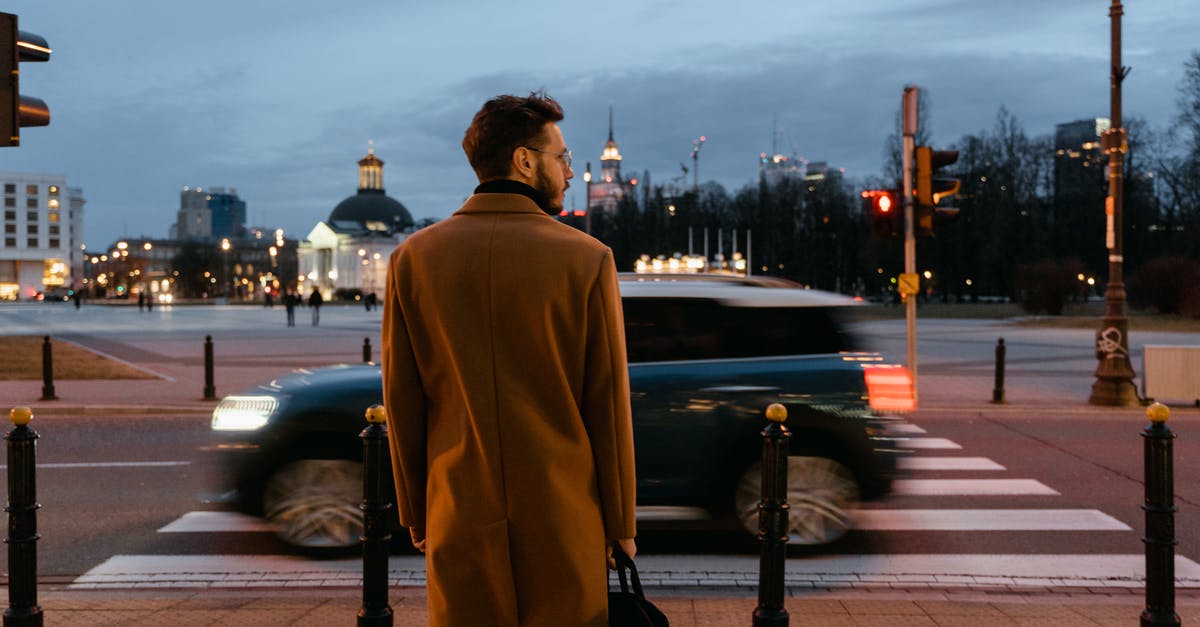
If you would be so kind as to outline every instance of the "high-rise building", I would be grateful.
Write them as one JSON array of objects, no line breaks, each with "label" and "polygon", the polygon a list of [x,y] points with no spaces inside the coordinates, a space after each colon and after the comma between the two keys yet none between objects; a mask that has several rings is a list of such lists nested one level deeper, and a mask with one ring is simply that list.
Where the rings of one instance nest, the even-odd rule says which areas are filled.
[{"label": "high-rise building", "polygon": [[588,211],[597,211],[614,214],[620,202],[625,198],[635,199],[633,193],[636,179],[627,181],[622,178],[621,171],[622,156],[614,139],[612,106],[609,110],[609,135],[601,156],[601,175],[591,183],[587,207]]},{"label": "high-rise building", "polygon": [[180,208],[177,215],[177,221],[171,230],[171,238],[181,240],[239,238],[245,235],[246,203],[238,197],[236,189],[217,187],[207,190],[185,186],[180,194]]},{"label": "high-rise building", "polygon": [[1104,244],[1105,221],[1104,204],[1107,193],[1106,175],[1107,157],[1101,149],[1101,135],[1112,127],[1108,118],[1090,118],[1056,125],[1055,134],[1053,209],[1049,218],[1049,233],[1058,233],[1059,241],[1051,242],[1052,250],[1065,257],[1073,256],[1081,259],[1092,274],[1102,272],[1107,266]]},{"label": "high-rise building", "polygon": [[799,159],[776,153],[769,155],[764,151],[760,156],[759,160],[760,176],[764,179],[768,186],[775,187],[785,181],[798,181],[804,179],[804,163]]},{"label": "high-rise building", "polygon": [[3,235],[0,239],[0,300],[30,299],[47,290],[55,288],[70,288],[82,278],[82,222],[85,200],[80,189],[67,187],[65,176],[54,174],[0,173],[0,184],[3,188]]}]

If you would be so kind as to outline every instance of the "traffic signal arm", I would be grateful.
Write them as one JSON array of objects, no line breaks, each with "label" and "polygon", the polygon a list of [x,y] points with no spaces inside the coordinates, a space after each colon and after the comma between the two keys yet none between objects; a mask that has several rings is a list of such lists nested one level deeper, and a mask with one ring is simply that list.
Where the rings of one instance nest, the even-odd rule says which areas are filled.
[{"label": "traffic signal arm", "polygon": [[0,146],[18,146],[20,142],[20,128],[30,126],[47,126],[50,121],[50,112],[45,102],[39,98],[21,95],[19,87],[19,62],[44,62],[50,60],[51,50],[45,39],[35,34],[18,30],[17,15],[0,12]]}]

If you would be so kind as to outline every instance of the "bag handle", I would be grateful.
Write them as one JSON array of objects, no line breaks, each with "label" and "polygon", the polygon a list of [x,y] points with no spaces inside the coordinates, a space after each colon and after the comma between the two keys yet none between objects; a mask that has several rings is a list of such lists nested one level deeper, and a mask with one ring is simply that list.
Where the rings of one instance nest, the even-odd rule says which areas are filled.
[{"label": "bag handle", "polygon": [[613,556],[616,563],[618,576],[620,583],[621,590],[624,594],[629,592],[629,587],[626,577],[626,570],[629,570],[629,578],[632,583],[633,595],[640,599],[645,599],[639,576],[633,560],[629,555],[619,548],[614,547],[613,552]]}]

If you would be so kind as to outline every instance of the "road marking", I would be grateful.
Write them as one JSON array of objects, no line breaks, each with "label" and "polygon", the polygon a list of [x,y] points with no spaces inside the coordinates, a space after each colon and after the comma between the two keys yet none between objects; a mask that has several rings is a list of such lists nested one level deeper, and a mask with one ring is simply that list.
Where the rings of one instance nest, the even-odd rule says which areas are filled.
[{"label": "road marking", "polygon": [[[1139,588],[1144,587],[1145,557],[1141,554],[906,554],[900,555],[811,556],[786,561],[785,585],[812,588],[880,585],[880,581],[934,587],[967,587],[977,585],[1035,586],[1041,589],[1052,586]],[[308,587],[359,587],[362,583],[362,559],[358,558],[334,560],[315,560],[283,555],[115,555],[71,582],[70,589]],[[759,557],[744,555],[642,555],[637,556],[642,585],[696,588],[753,586],[758,582]],[[421,586],[425,584],[424,556],[390,556],[388,563],[389,586]],[[1177,586],[1195,588],[1200,586],[1200,564],[1184,556],[1175,556]]]},{"label": "road marking", "polygon": [[968,470],[991,471],[1005,471],[1005,467],[986,457],[905,457],[898,460],[898,468],[906,470]]},{"label": "road marking", "polygon": [[893,433],[919,434],[923,434],[927,433],[925,429],[915,424],[909,423],[903,423],[899,424],[886,426],[886,430]]},{"label": "road marking", "polygon": [[[62,469],[95,468],[136,467],[166,467],[190,465],[193,462],[187,461],[135,461],[133,462],[88,462],[66,463],[37,463],[36,467],[40,469]],[[7,465],[0,465],[0,469],[7,469]]]},{"label": "road marking", "polygon": [[217,532],[269,532],[273,530],[262,518],[235,512],[214,511],[192,511],[158,529],[158,533],[194,533]]},{"label": "road marking", "polygon": [[1098,510],[1046,509],[989,509],[951,510],[913,509],[909,510],[858,510],[853,513],[855,528],[863,531],[872,530],[1005,531],[1046,531],[1050,530],[1093,531],[1127,531],[1132,529],[1122,522]]},{"label": "road marking", "polygon": [[935,495],[939,496],[950,495],[1059,495],[1060,493],[1034,479],[901,479],[893,481],[893,493],[897,495],[913,496]]},{"label": "road marking", "polygon": [[931,450],[957,450],[962,448],[960,445],[946,438],[910,438],[902,437],[895,440],[898,446],[914,449]]}]

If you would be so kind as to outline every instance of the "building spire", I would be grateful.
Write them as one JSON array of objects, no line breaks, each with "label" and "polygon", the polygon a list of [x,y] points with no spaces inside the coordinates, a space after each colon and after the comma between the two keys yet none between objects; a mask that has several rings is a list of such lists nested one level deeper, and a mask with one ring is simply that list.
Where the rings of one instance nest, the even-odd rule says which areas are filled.
[{"label": "building spire", "polygon": [[609,123],[608,142],[614,142],[613,127],[613,106],[610,101],[609,108]]},{"label": "building spire", "polygon": [[359,168],[359,190],[377,190],[381,192],[384,190],[383,181],[383,168],[384,162],[374,155],[374,151],[373,140],[368,140],[368,154],[358,162]]}]

